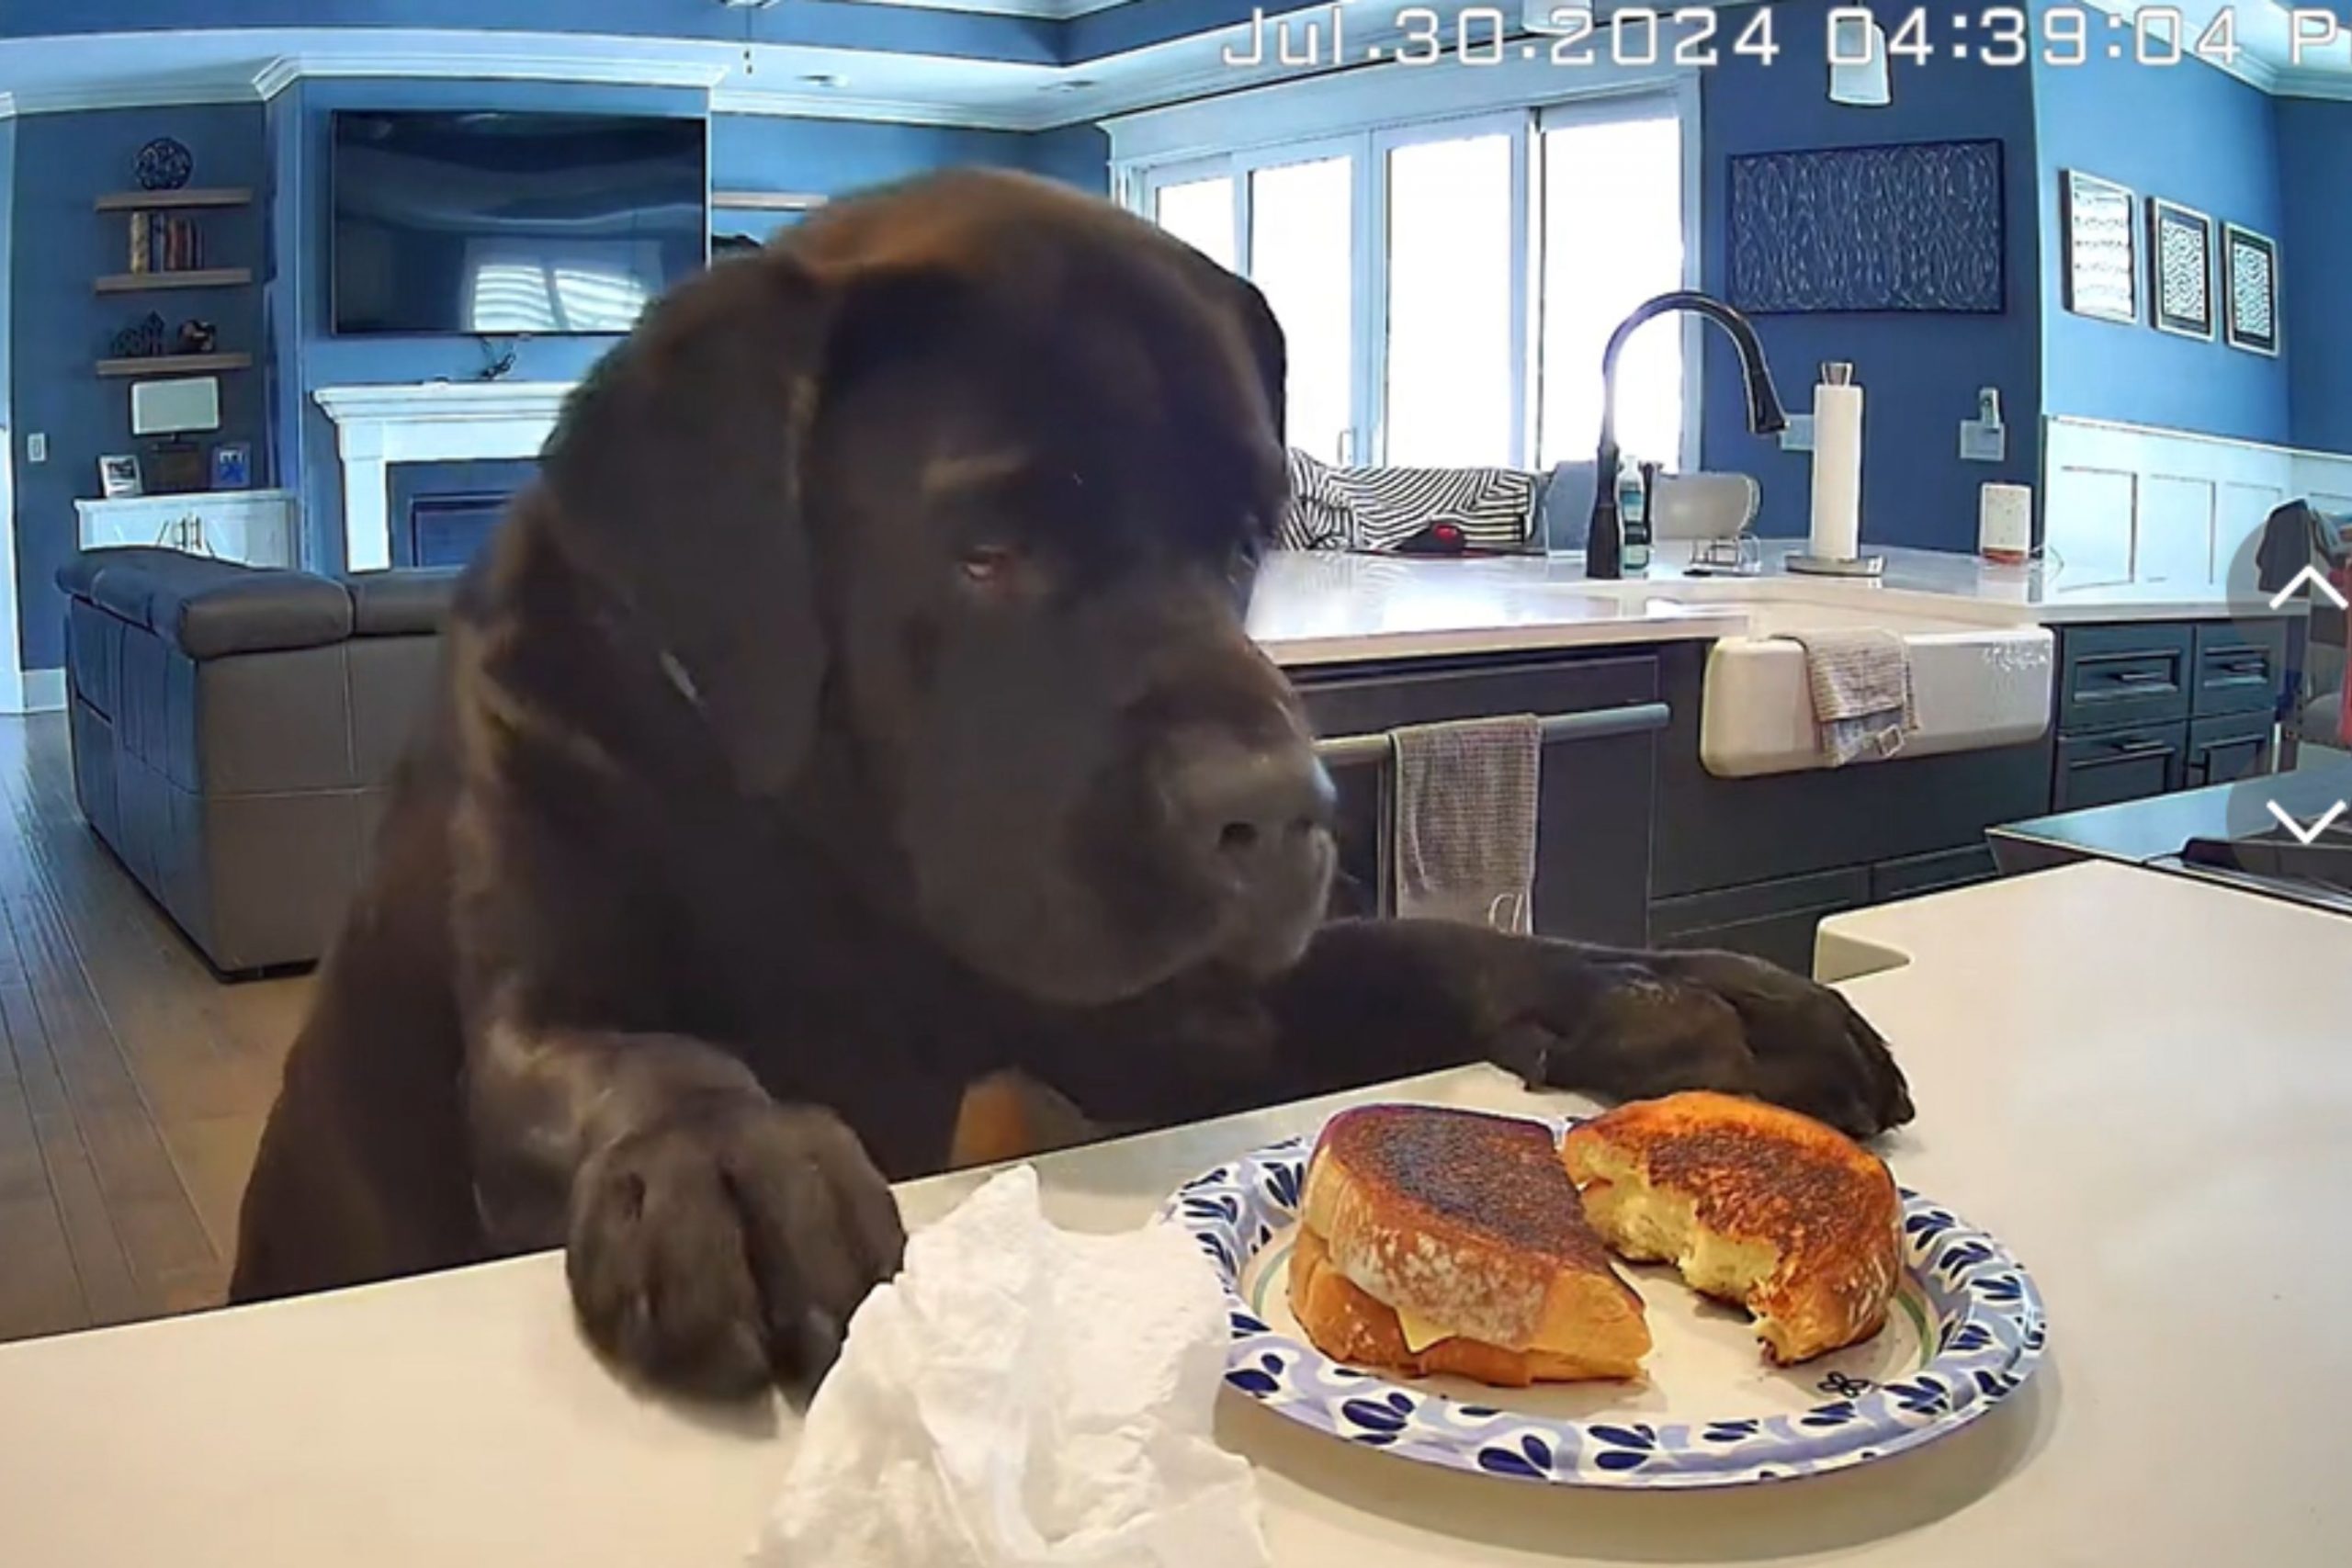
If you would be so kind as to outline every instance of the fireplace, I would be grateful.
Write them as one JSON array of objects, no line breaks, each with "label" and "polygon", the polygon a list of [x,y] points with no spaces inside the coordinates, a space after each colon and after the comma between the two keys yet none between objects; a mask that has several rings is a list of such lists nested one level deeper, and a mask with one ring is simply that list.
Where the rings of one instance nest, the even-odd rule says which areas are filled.
[{"label": "fireplace", "polygon": [[[408,534],[406,509],[393,507],[393,478],[402,467],[512,460],[527,468],[541,449],[572,386],[569,383],[499,381],[353,385],[315,389],[311,396],[334,424],[342,475],[341,514],[345,570],[363,571],[391,566],[397,552],[413,552],[416,541],[398,538]],[[464,549],[460,537],[469,527],[481,531],[478,514],[470,524],[447,516],[429,517],[426,531],[431,549]],[[487,507],[478,499],[469,509],[477,514]],[[428,511],[457,512],[454,505]],[[486,491],[504,485],[476,487]]]},{"label": "fireplace", "polygon": [[398,463],[390,467],[387,476],[391,561],[396,566],[434,567],[463,566],[472,559],[513,498],[536,474],[536,462],[519,459]]}]

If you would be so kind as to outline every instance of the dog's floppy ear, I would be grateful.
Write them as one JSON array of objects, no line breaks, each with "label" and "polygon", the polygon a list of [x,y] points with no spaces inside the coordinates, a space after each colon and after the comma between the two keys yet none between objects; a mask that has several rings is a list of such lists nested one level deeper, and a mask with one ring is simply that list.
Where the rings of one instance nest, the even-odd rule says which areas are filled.
[{"label": "dog's floppy ear", "polygon": [[813,416],[834,306],[829,289],[789,254],[774,252],[726,260],[655,305],[634,333],[599,364],[572,397],[541,458],[564,550],[624,606],[693,690],[750,790],[772,792],[797,773],[812,741],[827,658],[799,491],[803,448]]},{"label": "dog's floppy ear", "polygon": [[1261,290],[1254,284],[1236,276],[1228,281],[1239,297],[1238,306],[1266,397],[1277,442],[1286,446],[1286,343],[1283,330]]}]

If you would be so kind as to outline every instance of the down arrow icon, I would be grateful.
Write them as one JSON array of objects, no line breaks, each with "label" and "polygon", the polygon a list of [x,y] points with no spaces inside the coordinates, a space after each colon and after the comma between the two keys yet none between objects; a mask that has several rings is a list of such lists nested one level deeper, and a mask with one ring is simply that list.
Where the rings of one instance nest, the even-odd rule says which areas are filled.
[{"label": "down arrow icon", "polygon": [[2310,846],[2340,817],[2347,811],[2347,803],[2344,801],[2335,803],[2307,829],[2298,821],[2274,799],[2266,803],[2271,814],[2301,845]]}]

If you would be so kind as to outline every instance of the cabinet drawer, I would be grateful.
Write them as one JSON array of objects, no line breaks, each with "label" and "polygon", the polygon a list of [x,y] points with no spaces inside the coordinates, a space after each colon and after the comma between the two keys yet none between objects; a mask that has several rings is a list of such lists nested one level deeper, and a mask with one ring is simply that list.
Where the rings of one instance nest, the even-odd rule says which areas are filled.
[{"label": "cabinet drawer", "polygon": [[2073,627],[2064,636],[2057,729],[2062,734],[2153,725],[2186,717],[2189,712],[2193,637],[2187,625],[2134,626]]},{"label": "cabinet drawer", "polygon": [[1815,928],[1825,916],[1861,907],[1871,902],[1870,873],[1857,867],[1657,900],[1650,911],[1653,942],[1663,949],[1724,949],[1770,961],[1799,974],[1811,974]]},{"label": "cabinet drawer", "polygon": [[2058,743],[2052,809],[2064,810],[2119,803],[2180,789],[2185,776],[2188,728],[2185,724],[2136,728],[2088,736],[2062,737]]},{"label": "cabinet drawer", "polygon": [[2266,776],[2274,771],[2275,715],[2267,706],[2260,711],[2193,720],[2189,726],[2184,781],[2188,788],[2235,783],[2247,778]]},{"label": "cabinet drawer", "polygon": [[2192,713],[2197,716],[2251,713],[2276,714],[2281,691],[2286,645],[2286,626],[2281,621],[2245,624],[2227,622],[2200,625],[2196,628]]},{"label": "cabinet drawer", "polygon": [[1883,902],[1991,879],[1998,874],[1990,845],[1982,842],[1967,847],[1885,862],[1870,867],[1871,902]]}]

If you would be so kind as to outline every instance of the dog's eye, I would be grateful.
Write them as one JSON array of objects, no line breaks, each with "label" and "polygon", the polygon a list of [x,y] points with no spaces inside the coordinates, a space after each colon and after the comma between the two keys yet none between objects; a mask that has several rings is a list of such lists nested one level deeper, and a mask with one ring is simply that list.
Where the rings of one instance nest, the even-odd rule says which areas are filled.
[{"label": "dog's eye", "polygon": [[965,550],[958,564],[963,574],[971,582],[985,585],[998,583],[1008,578],[1020,563],[1020,552],[1011,546],[990,544],[974,546]]}]

